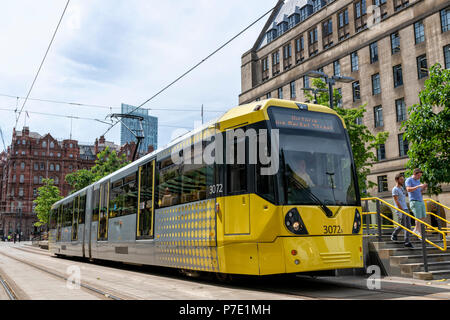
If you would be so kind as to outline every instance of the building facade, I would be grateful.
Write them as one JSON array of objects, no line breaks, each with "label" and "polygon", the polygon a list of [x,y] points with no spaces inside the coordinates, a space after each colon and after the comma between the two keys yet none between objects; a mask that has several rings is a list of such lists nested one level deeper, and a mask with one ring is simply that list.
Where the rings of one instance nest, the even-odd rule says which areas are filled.
[{"label": "building facade", "polygon": [[[387,143],[377,150],[378,162],[374,164],[369,179],[378,184],[377,188],[370,191],[372,195],[391,200],[390,190],[395,186],[395,174],[404,172],[407,160],[408,142],[403,139],[401,125],[407,118],[407,107],[419,102],[418,96],[428,76],[428,68],[438,62],[444,67],[450,68],[450,8],[448,0],[292,0],[286,3],[279,1],[276,9],[272,14],[252,49],[242,56],[242,92],[239,98],[241,104],[271,98],[278,98],[307,101],[303,88],[310,87],[310,79],[306,75],[308,71],[318,70],[330,75],[350,76],[356,79],[351,83],[338,83],[334,86],[342,95],[342,100],[337,102],[344,107],[353,108],[366,104],[366,112],[362,122],[374,133],[385,131],[390,133]],[[450,205],[450,186],[444,186],[444,192],[437,199],[446,205]]]},{"label": "building facade", "polygon": [[98,154],[108,147],[114,150],[120,154],[125,153],[129,161],[136,145],[127,145],[122,148],[112,142],[106,141],[104,137],[97,138],[94,144],[80,144],[75,140],[57,140],[49,134],[43,135],[30,131],[28,127],[24,127],[22,131],[13,130],[12,142],[8,149],[0,154],[0,237],[21,231],[24,239],[28,239],[36,229],[32,226],[37,221],[33,201],[37,198],[39,187],[43,186],[43,180],[50,177],[59,189],[62,196],[67,196],[71,190],[65,179],[66,175],[81,169],[89,169],[94,165]]},{"label": "building facade", "polygon": [[[122,104],[121,109],[122,114],[130,114],[143,117],[144,119],[142,124],[144,132],[144,139],[139,147],[139,153],[146,153],[150,150],[157,150],[158,134],[158,118],[149,115],[147,110],[142,108],[137,110],[135,106],[128,105],[126,104]],[[133,119],[129,119],[123,118],[121,125],[121,144],[122,146],[128,143],[136,142],[136,138],[130,130],[132,130],[135,134],[141,130],[140,125],[138,120]]]}]

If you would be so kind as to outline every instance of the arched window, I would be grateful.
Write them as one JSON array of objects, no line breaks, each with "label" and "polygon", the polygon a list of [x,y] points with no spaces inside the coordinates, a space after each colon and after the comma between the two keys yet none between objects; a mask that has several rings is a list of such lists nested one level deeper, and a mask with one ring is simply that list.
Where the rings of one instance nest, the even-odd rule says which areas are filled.
[{"label": "arched window", "polygon": [[25,168],[25,164],[23,161],[21,164],[21,170],[24,170]]},{"label": "arched window", "polygon": [[54,142],[51,142],[50,144],[50,148],[54,148],[55,144],[54,146]]},{"label": "arched window", "polygon": [[56,164],[56,171],[60,171],[60,165],[58,164]]},{"label": "arched window", "polygon": [[43,141],[42,146],[44,148],[48,147],[47,146],[47,145],[46,141]]},{"label": "arched window", "polygon": [[54,164],[50,164],[50,171],[54,171],[55,169],[55,168]]}]

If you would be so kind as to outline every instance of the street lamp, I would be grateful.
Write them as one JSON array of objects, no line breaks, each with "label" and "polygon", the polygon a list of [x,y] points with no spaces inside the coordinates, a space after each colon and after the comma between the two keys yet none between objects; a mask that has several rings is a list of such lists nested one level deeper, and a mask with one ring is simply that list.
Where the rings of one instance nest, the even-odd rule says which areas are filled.
[{"label": "street lamp", "polygon": [[325,89],[320,89],[316,88],[318,89],[310,88],[302,88],[303,91],[312,91],[314,95],[314,103],[316,104],[318,103],[317,98],[317,93],[322,92],[327,92],[327,90]]},{"label": "street lamp", "polygon": [[351,77],[343,76],[334,76],[336,75],[331,76],[331,77],[323,72],[319,71],[312,70],[308,72],[307,71],[307,76],[315,78],[323,78],[328,86],[328,87],[330,107],[332,110],[334,106],[333,91],[333,87],[336,83],[337,82],[350,83],[354,81],[355,81],[355,79]]}]

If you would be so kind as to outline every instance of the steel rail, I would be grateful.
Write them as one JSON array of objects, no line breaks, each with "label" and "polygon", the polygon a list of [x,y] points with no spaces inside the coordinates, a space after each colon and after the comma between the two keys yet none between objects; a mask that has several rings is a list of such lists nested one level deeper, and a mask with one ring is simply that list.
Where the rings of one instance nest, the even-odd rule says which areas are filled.
[{"label": "steel rail", "polygon": [[[45,268],[30,262],[10,255],[3,252],[0,252],[0,254],[29,266],[41,271],[62,279],[66,281],[68,281],[67,277],[56,272],[53,272]],[[112,294],[106,292],[100,289],[94,287],[85,283],[80,282],[80,286],[90,291],[92,291],[106,298],[113,300],[125,300]]]},{"label": "steel rail", "polygon": [[0,282],[5,291],[8,296],[10,300],[17,300],[17,298],[14,292],[10,287],[6,281],[0,276]]}]

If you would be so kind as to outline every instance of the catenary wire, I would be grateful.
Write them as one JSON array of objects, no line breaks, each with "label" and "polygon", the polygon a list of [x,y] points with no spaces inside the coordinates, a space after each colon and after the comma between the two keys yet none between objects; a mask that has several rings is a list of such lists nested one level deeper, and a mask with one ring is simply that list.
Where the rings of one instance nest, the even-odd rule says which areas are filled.
[{"label": "catenary wire", "polygon": [[33,89],[41,70],[53,43],[60,26],[66,12],[71,0],[67,0],[65,7],[54,32],[48,47],[43,59],[42,60],[34,79],[30,88],[17,117],[16,119],[15,126],[13,127],[17,127],[18,122],[28,99]]}]

